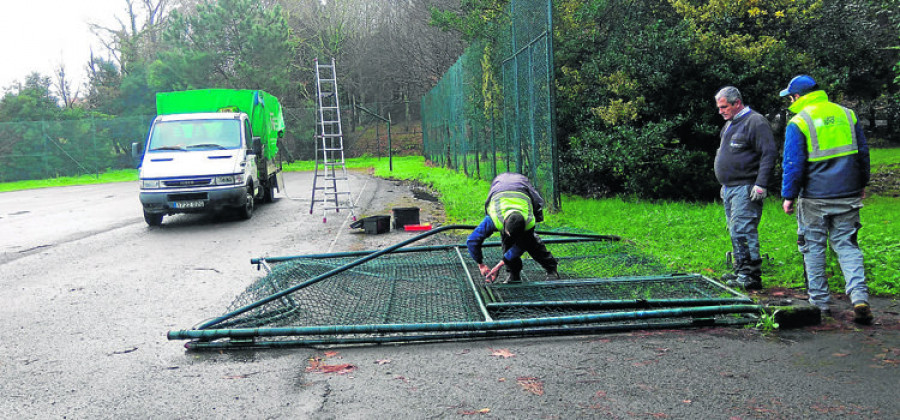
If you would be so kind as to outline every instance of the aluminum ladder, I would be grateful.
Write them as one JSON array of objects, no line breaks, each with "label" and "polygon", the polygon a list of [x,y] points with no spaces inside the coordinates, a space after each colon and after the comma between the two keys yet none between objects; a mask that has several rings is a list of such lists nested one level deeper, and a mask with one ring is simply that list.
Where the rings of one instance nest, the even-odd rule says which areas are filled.
[{"label": "aluminum ladder", "polygon": [[332,210],[339,212],[343,209],[349,210],[353,220],[356,220],[349,184],[349,177],[345,162],[339,100],[335,64],[333,57],[330,64],[322,64],[315,58],[317,96],[316,161],[310,210],[311,215],[317,202],[322,204],[323,218],[323,223],[327,221],[327,211]]}]

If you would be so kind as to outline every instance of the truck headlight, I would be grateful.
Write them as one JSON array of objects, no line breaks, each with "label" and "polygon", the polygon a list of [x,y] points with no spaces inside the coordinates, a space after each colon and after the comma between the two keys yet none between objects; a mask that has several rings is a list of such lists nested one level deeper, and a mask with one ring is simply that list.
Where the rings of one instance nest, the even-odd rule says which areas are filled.
[{"label": "truck headlight", "polygon": [[160,181],[158,180],[141,180],[141,188],[144,189],[158,189],[160,186]]},{"label": "truck headlight", "polygon": [[243,183],[243,174],[236,174],[234,175],[230,175],[220,176],[216,177],[215,181],[216,185],[232,185],[239,184]]}]

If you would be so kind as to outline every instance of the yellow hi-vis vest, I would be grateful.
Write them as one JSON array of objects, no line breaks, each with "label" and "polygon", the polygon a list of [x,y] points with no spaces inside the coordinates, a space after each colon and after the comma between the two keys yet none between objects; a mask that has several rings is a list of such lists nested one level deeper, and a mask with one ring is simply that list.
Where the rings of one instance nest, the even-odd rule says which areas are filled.
[{"label": "yellow hi-vis vest", "polygon": [[525,231],[533,228],[536,224],[533,212],[532,203],[528,195],[524,193],[516,191],[502,191],[494,194],[491,200],[489,215],[498,230],[503,231],[503,223],[508,216],[513,212],[518,212],[522,214],[526,221]]},{"label": "yellow hi-vis vest", "polygon": [[859,153],[855,128],[856,118],[853,111],[828,101],[823,91],[815,91],[801,98],[797,103],[805,99],[809,102],[790,122],[795,124],[807,138],[807,146],[808,158],[810,162],[822,161],[834,158]]}]

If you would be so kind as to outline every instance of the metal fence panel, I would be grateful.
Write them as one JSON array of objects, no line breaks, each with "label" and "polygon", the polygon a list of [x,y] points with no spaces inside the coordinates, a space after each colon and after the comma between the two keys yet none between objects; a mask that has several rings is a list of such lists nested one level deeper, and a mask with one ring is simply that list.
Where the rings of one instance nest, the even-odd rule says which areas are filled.
[{"label": "metal fence panel", "polygon": [[[549,0],[512,0],[509,5],[509,21],[502,37],[494,43],[483,41],[473,43],[422,100],[422,118],[424,153],[429,160],[475,178],[490,180],[499,173],[510,171],[527,175],[544,197],[550,209],[555,210],[560,206],[555,128],[555,108],[553,92],[552,6]],[[499,63],[490,63],[483,58],[499,53]]]}]

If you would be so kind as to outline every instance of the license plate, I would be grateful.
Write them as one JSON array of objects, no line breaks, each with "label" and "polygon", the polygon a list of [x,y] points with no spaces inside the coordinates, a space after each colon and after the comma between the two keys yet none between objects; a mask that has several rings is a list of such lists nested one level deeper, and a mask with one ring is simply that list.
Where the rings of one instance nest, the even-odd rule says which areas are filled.
[{"label": "license plate", "polygon": [[200,200],[194,200],[190,201],[178,201],[173,203],[173,207],[179,209],[184,209],[201,208],[205,205],[204,201]]}]

